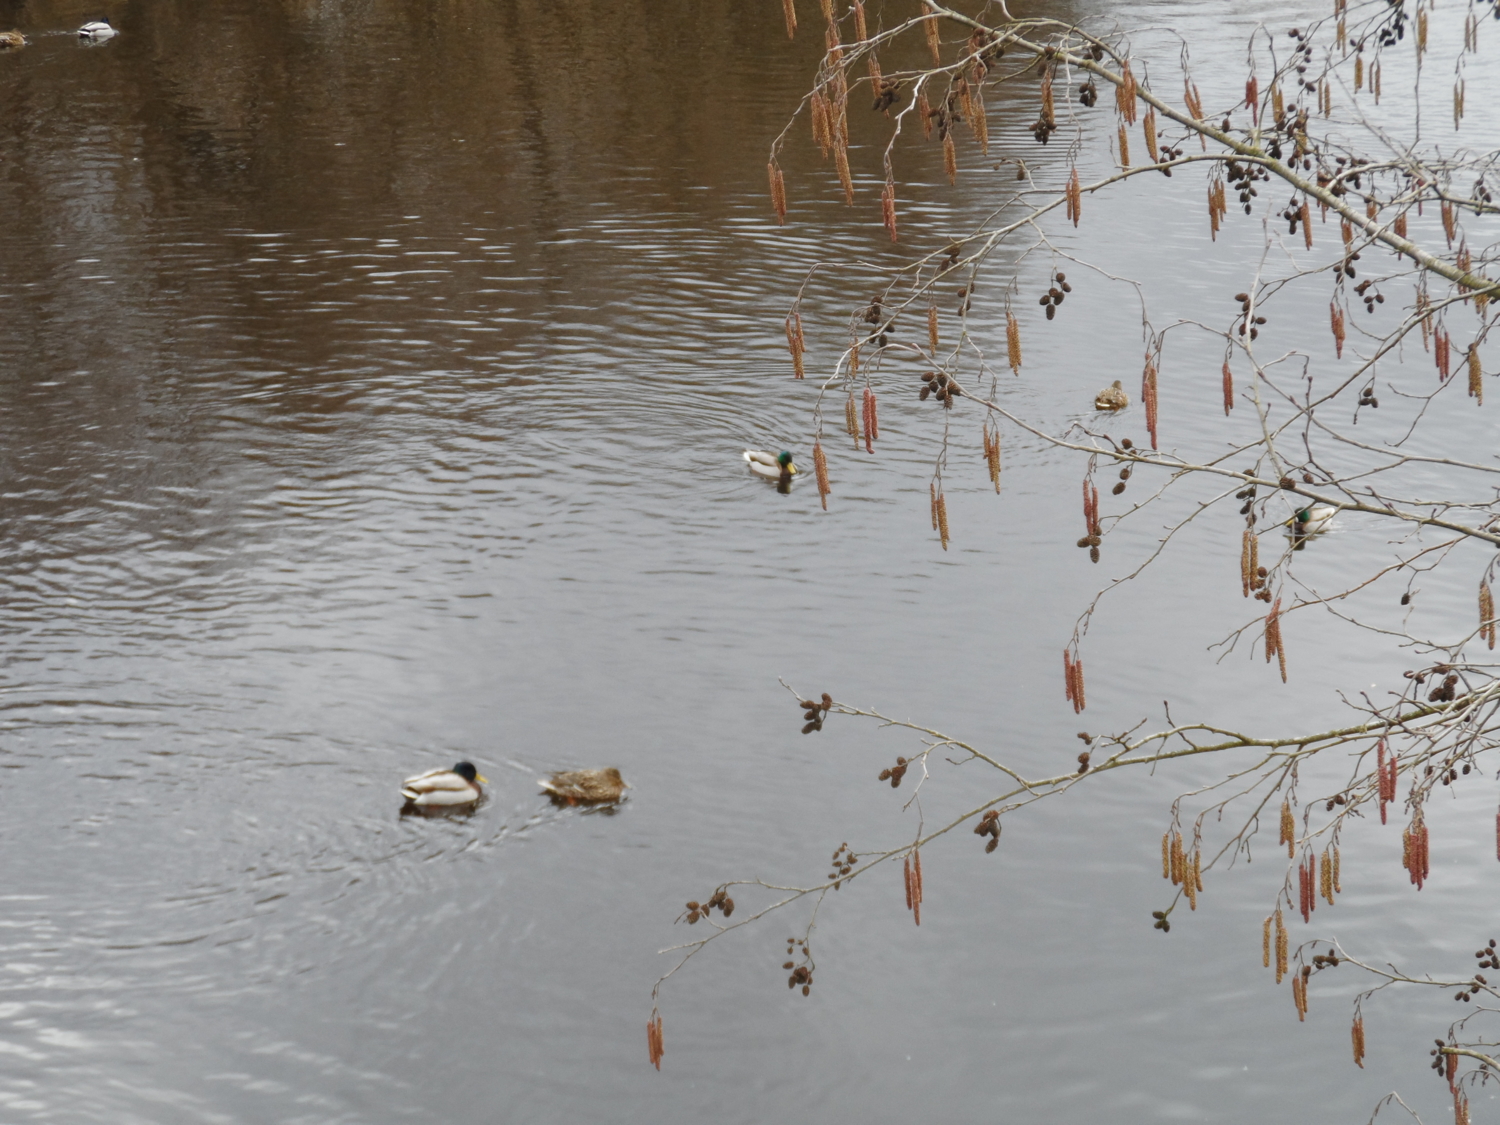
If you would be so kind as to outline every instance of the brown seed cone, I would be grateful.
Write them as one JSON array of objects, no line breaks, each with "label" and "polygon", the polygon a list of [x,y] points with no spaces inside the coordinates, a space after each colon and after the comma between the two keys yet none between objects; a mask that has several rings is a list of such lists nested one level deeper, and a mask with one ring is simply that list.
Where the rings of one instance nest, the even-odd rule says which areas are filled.
[{"label": "brown seed cone", "polygon": [[1019,374],[1022,361],[1021,342],[1018,321],[1008,308],[1006,314],[1006,329],[1008,360],[1014,374]]},{"label": "brown seed cone", "polygon": [[817,485],[823,510],[827,511],[827,497],[831,490],[830,488],[826,456],[819,442],[815,441],[813,449],[813,460]]},{"label": "brown seed cone", "polygon": [[1477,404],[1482,405],[1483,388],[1481,367],[1477,341],[1469,347],[1467,358],[1468,370],[1468,391],[1469,395],[1476,398]]},{"label": "brown seed cone", "polygon": [[777,164],[773,161],[768,164],[768,171],[771,197],[774,209],[778,218],[778,224],[784,224],[787,207],[783,173]]}]

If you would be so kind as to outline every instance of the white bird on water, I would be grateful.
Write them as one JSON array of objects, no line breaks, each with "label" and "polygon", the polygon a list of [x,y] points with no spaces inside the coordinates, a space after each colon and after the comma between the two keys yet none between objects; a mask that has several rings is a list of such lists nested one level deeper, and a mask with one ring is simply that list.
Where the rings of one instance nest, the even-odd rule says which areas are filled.
[{"label": "white bird on water", "polygon": [[78,35],[80,39],[92,41],[101,41],[109,39],[118,34],[118,30],[113,27],[107,17],[100,20],[86,22],[78,29]]}]

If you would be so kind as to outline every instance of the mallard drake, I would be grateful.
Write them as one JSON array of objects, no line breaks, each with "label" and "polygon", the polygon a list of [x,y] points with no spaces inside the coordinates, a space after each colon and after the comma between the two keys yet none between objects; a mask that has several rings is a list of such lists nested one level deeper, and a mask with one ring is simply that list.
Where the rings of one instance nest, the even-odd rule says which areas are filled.
[{"label": "mallard drake", "polygon": [[401,792],[410,806],[421,808],[473,804],[484,795],[479,783],[488,783],[487,779],[480,775],[472,763],[460,761],[450,769],[435,769],[407,779],[403,783]]},{"label": "mallard drake", "polygon": [[565,803],[570,805],[618,802],[629,785],[624,782],[618,769],[611,767],[604,769],[590,769],[554,772],[549,779],[540,779],[539,784],[552,798],[555,803]]},{"label": "mallard drake", "polygon": [[0,32],[0,49],[20,48],[27,45],[28,41],[24,35],[18,31]]},{"label": "mallard drake", "polygon": [[1292,519],[1288,520],[1286,524],[1294,535],[1305,536],[1318,534],[1328,529],[1338,509],[1330,505],[1315,505],[1311,507],[1298,510]]},{"label": "mallard drake", "polygon": [[118,34],[117,29],[113,28],[108,18],[106,17],[100,20],[86,22],[79,28],[78,33],[79,38],[87,40],[100,41],[108,39]]},{"label": "mallard drake", "polygon": [[1121,380],[1115,380],[1111,386],[1100,391],[1095,397],[1095,407],[1099,410],[1117,411],[1129,406],[1129,395],[1123,390]]},{"label": "mallard drake", "polygon": [[744,450],[743,456],[752,472],[766,479],[785,482],[800,471],[793,462],[791,452],[785,451],[775,454],[758,450]]}]

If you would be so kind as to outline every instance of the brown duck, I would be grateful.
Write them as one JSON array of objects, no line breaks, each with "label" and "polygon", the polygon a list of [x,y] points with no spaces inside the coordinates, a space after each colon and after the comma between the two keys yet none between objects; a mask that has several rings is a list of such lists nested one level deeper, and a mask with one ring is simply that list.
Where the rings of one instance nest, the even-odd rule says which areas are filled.
[{"label": "brown duck", "polygon": [[1117,411],[1123,409],[1129,405],[1129,395],[1123,390],[1121,381],[1116,379],[1111,386],[1100,391],[1095,397],[1095,407],[1100,410]]},{"label": "brown duck", "polygon": [[571,805],[609,803],[620,801],[627,786],[618,769],[611,767],[606,769],[590,769],[554,772],[549,779],[540,780],[539,784],[551,797],[554,803]]}]

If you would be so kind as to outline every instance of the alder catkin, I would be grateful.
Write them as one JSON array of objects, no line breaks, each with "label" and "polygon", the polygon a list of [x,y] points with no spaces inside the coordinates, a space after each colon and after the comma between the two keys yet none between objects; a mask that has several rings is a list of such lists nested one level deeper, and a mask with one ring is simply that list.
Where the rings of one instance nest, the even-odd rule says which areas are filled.
[{"label": "alder catkin", "polygon": [[873,454],[873,441],[877,438],[875,394],[871,388],[865,387],[862,398],[861,426],[864,443],[867,453]]},{"label": "alder catkin", "polygon": [[[1161,846],[1163,874],[1164,879],[1171,880],[1171,831],[1163,834]],[[1500,813],[1497,813],[1497,822],[1500,822]]]},{"label": "alder catkin", "polygon": [[794,38],[797,24],[794,4],[794,0],[782,0],[787,33],[789,38]]},{"label": "alder catkin", "polygon": [[1334,337],[1336,346],[1336,358],[1341,358],[1343,345],[1346,337],[1345,326],[1345,319],[1343,311],[1336,302],[1330,301],[1330,316],[1332,333]]},{"label": "alder catkin", "polygon": [[1309,202],[1304,198],[1300,211],[1300,222],[1303,229],[1305,248],[1310,250],[1313,245],[1313,238]]},{"label": "alder catkin", "polygon": [[1272,933],[1272,926],[1273,918],[1268,915],[1263,924],[1263,967],[1269,968],[1271,963]]},{"label": "alder catkin", "polygon": [[813,449],[813,458],[817,485],[823,511],[827,510],[827,497],[831,491],[829,481],[826,456],[819,441],[815,441]]},{"label": "alder catkin", "polygon": [[768,164],[768,171],[772,203],[778,219],[778,224],[784,225],[786,214],[786,199],[783,172],[774,161]]},{"label": "alder catkin", "polygon": [[956,147],[953,134],[951,130],[945,134],[943,141],[943,152],[945,173],[951,185],[955,183],[957,174]]},{"label": "alder catkin", "polygon": [[1363,1070],[1363,1059],[1365,1055],[1365,1037],[1362,1016],[1355,1016],[1351,1028],[1351,1035],[1354,1063]]},{"label": "alder catkin", "polygon": [[1276,942],[1275,946],[1276,964],[1276,984],[1280,983],[1286,974],[1289,962],[1288,945],[1288,936],[1284,925],[1282,912],[1279,907],[1275,913]]},{"label": "alder catkin", "polygon": [[1477,405],[1482,405],[1483,386],[1482,381],[1482,372],[1477,341],[1470,345],[1467,356],[1468,374],[1468,392],[1471,397],[1475,397]]},{"label": "alder catkin", "polygon": [[1128,138],[1125,125],[1121,124],[1118,129],[1119,158],[1122,169],[1128,169],[1130,165]]},{"label": "alder catkin", "polygon": [[1019,374],[1022,361],[1021,342],[1018,321],[1008,308],[1006,314],[1006,329],[1008,360],[1014,374]]},{"label": "alder catkin", "polygon": [[1157,422],[1158,418],[1158,388],[1157,369],[1152,358],[1149,354],[1146,359],[1143,373],[1142,398],[1145,409],[1145,419],[1153,450],[1158,448]]},{"label": "alder catkin", "polygon": [[1283,800],[1280,812],[1280,828],[1278,844],[1286,843],[1288,850],[1288,858],[1293,858],[1296,830],[1295,821],[1289,800]]},{"label": "alder catkin", "polygon": [[929,5],[924,4],[924,10],[931,16],[924,21],[927,44],[935,67],[941,65],[940,42],[940,35],[935,10]]},{"label": "alder catkin", "polygon": [[1151,163],[1156,164],[1160,162],[1159,152],[1156,135],[1156,121],[1154,109],[1148,111],[1142,119],[1143,133],[1146,149]]},{"label": "alder catkin", "polygon": [[1489,649],[1494,649],[1496,640],[1496,625],[1494,619],[1494,603],[1491,589],[1487,581],[1482,581],[1479,589],[1478,604],[1480,621],[1479,632],[1480,639],[1487,640]]},{"label": "alder catkin", "polygon": [[803,355],[805,348],[805,338],[803,334],[799,313],[795,309],[788,315],[785,325],[789,352],[792,358],[795,379],[804,379]]},{"label": "alder catkin", "polygon": [[1121,83],[1116,87],[1117,107],[1126,125],[1135,124],[1138,108],[1136,102],[1138,86],[1127,59],[1121,66]]},{"label": "alder catkin", "polygon": [[944,496],[940,491],[937,495],[937,521],[942,547],[946,552],[948,548],[949,538],[949,531],[945,500]]},{"label": "alder catkin", "polygon": [[927,322],[929,345],[935,355],[939,347],[939,315],[936,306],[930,306],[927,313]]},{"label": "alder catkin", "polygon": [[1227,417],[1233,408],[1234,402],[1234,389],[1232,372],[1226,360],[1222,369],[1222,376],[1224,411]]},{"label": "alder catkin", "polygon": [[845,414],[846,432],[855,439],[856,448],[860,437],[860,429],[854,395],[852,389],[846,398],[845,407]]}]

